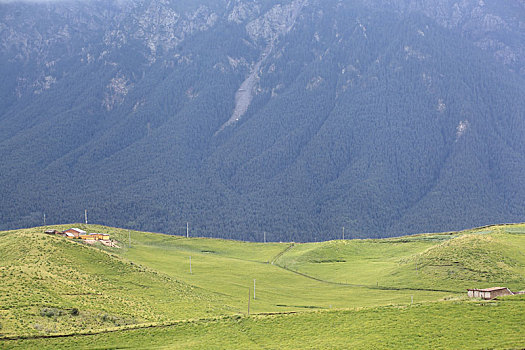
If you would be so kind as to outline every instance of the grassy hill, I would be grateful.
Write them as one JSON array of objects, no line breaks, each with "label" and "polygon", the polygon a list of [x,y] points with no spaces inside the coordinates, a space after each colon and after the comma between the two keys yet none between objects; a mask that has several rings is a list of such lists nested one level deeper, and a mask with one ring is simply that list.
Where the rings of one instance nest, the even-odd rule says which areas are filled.
[{"label": "grassy hill", "polygon": [[17,335],[52,334],[74,332],[81,330],[103,329],[132,324],[180,319],[207,315],[209,312],[216,314],[223,311],[215,310],[221,297],[204,291],[148,268],[134,263],[109,252],[94,248],[60,237],[45,235],[41,229],[34,229],[0,232],[0,254],[2,258],[0,264],[0,323],[2,327],[0,333],[6,336]]},{"label": "grassy hill", "polygon": [[298,245],[279,258],[276,263],[288,269],[331,282],[400,288],[447,290],[459,292],[475,286],[484,287],[496,284],[503,284],[513,288],[522,288],[525,284],[525,225],[502,226],[446,233],[417,235],[390,239],[337,241]]},{"label": "grassy hill", "polygon": [[[157,339],[150,346],[169,344],[173,347],[205,348],[224,338],[224,347],[246,346],[257,349],[264,341],[264,334],[278,330],[281,335],[267,340],[269,349],[284,344],[290,347],[301,347],[300,339],[310,339],[313,347],[338,347],[349,339],[343,334],[366,332],[364,338],[348,343],[354,346],[397,347],[413,335],[414,346],[432,347],[437,344],[452,348],[466,345],[494,347],[525,345],[523,327],[513,319],[523,317],[523,297],[490,303],[465,301],[465,288],[503,285],[515,290],[525,289],[525,225],[497,226],[466,231],[383,239],[332,241],[317,243],[254,243],[225,240],[172,236],[93,225],[76,224],[0,232],[0,257],[0,347],[90,347],[91,342],[118,347],[127,346],[144,348],[146,339]],[[87,245],[58,236],[44,235],[43,230],[50,228],[61,230],[73,226],[92,232],[109,233],[119,246]],[[482,329],[454,315],[469,315],[486,323],[496,319],[506,321],[494,325],[497,336],[478,336]],[[434,328],[438,322],[461,325],[452,333],[431,340],[422,335],[443,332],[443,327]],[[391,323],[391,331],[385,333],[382,321]],[[462,332],[470,333],[459,340],[453,340]],[[322,330],[323,324],[334,326],[331,330]],[[247,318],[249,294],[251,315]],[[65,339],[48,338],[67,334]],[[425,329],[418,329],[418,324],[428,324]],[[81,334],[97,334],[85,339]],[[298,336],[288,338],[294,329]],[[380,346],[381,338],[389,341]]]}]

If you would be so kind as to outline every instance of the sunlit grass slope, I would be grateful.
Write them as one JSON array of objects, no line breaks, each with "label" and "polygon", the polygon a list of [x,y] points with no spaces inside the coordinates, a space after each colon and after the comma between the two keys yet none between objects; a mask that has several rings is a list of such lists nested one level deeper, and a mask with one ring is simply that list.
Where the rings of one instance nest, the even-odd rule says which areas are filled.
[{"label": "sunlit grass slope", "polygon": [[486,302],[456,301],[416,304],[409,306],[388,306],[351,310],[305,312],[297,314],[247,317],[229,317],[217,320],[203,320],[182,323],[175,326],[116,332],[96,335],[54,339],[39,339],[4,342],[5,348],[74,349],[90,349],[95,347],[114,348],[167,349],[397,349],[516,349],[525,347],[525,327],[522,322],[525,317],[525,299],[513,297],[502,301]]},{"label": "sunlit grass slope", "polygon": [[275,263],[288,269],[309,275],[327,281],[360,285],[396,288],[446,290],[462,292],[467,288],[504,285],[514,289],[525,288],[525,225],[494,226],[494,227],[442,234],[427,234],[388,239],[370,240],[334,241],[300,245],[296,245],[280,257]]},{"label": "sunlit grass slope", "polygon": [[16,335],[49,334],[74,332],[148,322],[154,322],[223,313],[221,296],[211,294],[153,270],[126,260],[112,253],[77,243],[62,237],[45,235],[41,228],[0,232],[0,334],[7,336]]},{"label": "sunlit grass slope", "polygon": [[[90,232],[108,233],[119,242],[120,248],[110,248],[99,244],[89,246],[57,236],[50,236],[43,233],[47,227],[0,232],[0,334],[7,336],[29,336],[101,331],[116,327],[163,323],[183,320],[247,314],[249,295],[251,314],[259,313],[364,308],[392,305],[404,306],[465,296],[465,288],[503,285],[515,290],[525,289],[525,225],[500,226],[454,233],[429,234],[379,240],[353,240],[298,244],[290,243],[254,243],[226,240],[172,236],[93,225],[74,224],[52,227],[60,230],[75,226]],[[320,317],[331,317],[336,314],[319,313]]]},{"label": "sunlit grass slope", "polygon": [[[360,306],[372,306],[403,303],[410,303],[413,297],[416,301],[435,300],[448,296],[449,292],[414,290],[395,290],[329,283],[284,269],[275,262],[295,249],[298,245],[291,243],[253,243],[215,239],[171,237],[154,234],[142,234],[138,232],[131,232],[131,248],[119,250],[125,258],[190,284],[223,296],[228,300],[228,309],[237,313],[246,313],[249,289],[252,293],[251,312],[265,312],[298,311],[308,309],[346,308]],[[123,240],[129,240],[129,232],[116,233]],[[256,299],[253,299],[254,279]]]}]

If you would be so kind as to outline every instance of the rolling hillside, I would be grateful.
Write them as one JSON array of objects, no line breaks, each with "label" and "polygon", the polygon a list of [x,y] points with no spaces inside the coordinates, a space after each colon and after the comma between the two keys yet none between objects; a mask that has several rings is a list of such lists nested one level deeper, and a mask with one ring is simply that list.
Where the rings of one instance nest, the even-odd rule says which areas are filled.
[{"label": "rolling hillside", "polygon": [[308,312],[298,314],[229,318],[218,320],[204,320],[167,327],[143,329],[94,335],[89,337],[74,337],[51,339],[24,340],[6,343],[6,348],[73,349],[88,349],[99,344],[106,347],[152,349],[164,348],[171,349],[214,349],[235,348],[258,349],[323,349],[346,348],[400,349],[413,348],[423,349],[494,348],[522,348],[525,343],[522,320],[525,316],[524,299],[517,301],[503,300],[487,303],[451,302],[433,303],[408,307],[384,307],[356,310]]},{"label": "rolling hillside", "polygon": [[523,288],[525,281],[525,235],[525,225],[513,225],[446,233],[418,235],[396,238],[377,240],[332,241],[315,244],[299,245],[279,258],[275,263],[288,269],[333,282],[358,284],[371,286],[375,283],[394,288],[442,289],[462,292],[466,289],[490,284],[505,285],[511,288]]},{"label": "rolling hillside", "polygon": [[[0,295],[1,299],[0,322],[1,346],[77,346],[85,347],[81,334],[96,334],[98,344],[129,342],[140,348],[146,333],[176,347],[204,347],[218,337],[225,337],[226,344],[243,344],[250,339],[263,343],[258,332],[264,327],[277,327],[283,321],[302,334],[310,332],[313,322],[333,322],[341,332],[361,332],[360,328],[347,325],[345,318],[370,319],[372,327],[362,344],[372,344],[381,326],[371,320],[376,317],[395,318],[409,322],[423,322],[421,316],[427,313],[429,325],[438,323],[433,315],[444,311],[446,320],[455,319],[456,312],[474,314],[478,304],[465,301],[465,288],[504,285],[515,291],[525,289],[525,224],[496,226],[457,232],[418,235],[386,239],[344,240],[315,243],[257,243],[201,238],[189,238],[92,225],[75,224],[80,228],[93,232],[109,233],[119,246],[87,245],[62,237],[43,234],[43,230],[50,228],[62,230],[72,226],[50,226],[0,232]],[[484,309],[478,317],[489,319],[512,314],[507,323],[496,326],[503,338],[496,341],[496,337],[472,338],[474,324],[466,323],[456,330],[470,335],[459,344],[451,334],[444,337],[443,343],[411,341],[429,347],[438,343],[450,347],[460,344],[492,345],[519,344],[525,341],[511,320],[523,314],[522,297],[489,304],[502,307]],[[328,347],[343,341],[336,333],[318,343]],[[248,332],[248,338],[234,336],[238,330],[226,331],[232,322]],[[282,341],[289,341],[292,348],[300,346],[283,334]],[[250,312],[255,318],[245,318],[248,311],[248,290],[250,294]],[[63,340],[48,337],[78,334]],[[403,337],[409,338],[414,329],[408,327]],[[398,346],[397,340],[389,338],[392,346]],[[198,336],[208,329],[205,339]],[[282,316],[263,316],[269,313]],[[402,324],[394,322],[394,329]]]},{"label": "rolling hillside", "polygon": [[87,246],[59,237],[44,235],[40,229],[0,232],[0,250],[2,258],[0,265],[0,316],[3,335],[49,334],[115,327],[132,324],[163,321],[219,314],[223,312],[225,302],[221,297],[186,284],[147,268],[121,258],[113,253]]}]

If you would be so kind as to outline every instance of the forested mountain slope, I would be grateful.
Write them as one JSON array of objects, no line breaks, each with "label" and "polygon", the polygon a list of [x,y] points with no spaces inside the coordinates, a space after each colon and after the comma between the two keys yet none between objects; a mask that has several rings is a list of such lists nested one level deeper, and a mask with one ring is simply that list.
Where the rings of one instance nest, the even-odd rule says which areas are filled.
[{"label": "forested mountain slope", "polygon": [[147,0],[132,2],[73,1],[40,3],[0,3],[0,72],[4,78],[0,92],[0,190],[0,227],[7,228],[40,224],[45,212],[49,223],[78,221],[86,208],[93,222],[182,234],[190,221],[192,234],[262,240],[264,230],[270,240],[315,240],[339,237],[343,225],[348,238],[455,229],[501,221],[522,221],[525,210],[525,109],[523,4],[490,1],[432,2],[390,1],[386,7],[375,1],[184,1]]}]

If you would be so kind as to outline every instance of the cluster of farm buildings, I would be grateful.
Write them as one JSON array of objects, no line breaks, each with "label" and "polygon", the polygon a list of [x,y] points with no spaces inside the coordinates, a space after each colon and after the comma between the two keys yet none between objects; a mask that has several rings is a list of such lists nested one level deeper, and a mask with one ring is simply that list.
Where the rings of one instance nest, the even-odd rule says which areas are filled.
[{"label": "cluster of farm buildings", "polygon": [[87,233],[87,232],[77,228],[71,228],[65,231],[49,230],[44,231],[47,234],[54,234],[63,236],[72,239],[79,239],[87,241],[110,241],[110,235],[103,233]]}]

